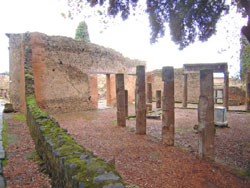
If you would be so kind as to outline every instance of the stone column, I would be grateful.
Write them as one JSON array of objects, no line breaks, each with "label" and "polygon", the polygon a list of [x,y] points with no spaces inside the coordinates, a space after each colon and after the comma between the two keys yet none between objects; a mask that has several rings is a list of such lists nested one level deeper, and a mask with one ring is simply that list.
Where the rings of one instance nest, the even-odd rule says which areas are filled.
[{"label": "stone column", "polygon": [[249,111],[250,111],[250,73],[247,73],[246,78],[246,110]]},{"label": "stone column", "polygon": [[140,65],[136,67],[136,106],[136,133],[139,134],[146,134],[146,105],[145,86],[145,66],[141,65]]},{"label": "stone column", "polygon": [[125,90],[125,116],[127,119],[128,115],[128,90]]},{"label": "stone column", "polygon": [[120,126],[126,126],[125,109],[125,98],[124,81],[124,74],[118,73],[120,74],[116,74],[116,96],[117,102],[116,100],[117,108],[117,125]]},{"label": "stone column", "polygon": [[161,108],[161,90],[156,90],[156,108]]},{"label": "stone column", "polygon": [[152,83],[147,83],[147,103],[152,103]]},{"label": "stone column", "polygon": [[111,93],[110,78],[110,74],[106,74],[106,101],[107,105],[106,103],[107,106],[111,106]]},{"label": "stone column", "polygon": [[183,100],[182,105],[185,109],[187,106],[187,97],[188,93],[187,78],[187,74],[183,74]]},{"label": "stone column", "polygon": [[162,104],[162,140],[163,144],[165,144],[169,146],[173,146],[174,144],[175,127],[174,126],[175,122],[174,103],[174,71],[173,67],[163,67],[162,72],[162,80],[164,83],[163,89]]},{"label": "stone column", "polygon": [[211,70],[201,70],[200,73],[200,93],[198,109],[198,120],[199,126],[198,130],[199,134],[198,142],[199,148],[199,156],[203,159],[215,160],[214,139],[215,130],[214,123],[214,112],[213,81],[213,71]]},{"label": "stone column", "polygon": [[224,89],[223,96],[224,94],[223,99],[223,106],[227,108],[228,109],[229,105],[228,107],[229,102],[228,104],[229,96],[228,98],[229,94],[228,96],[229,88],[229,74],[230,73],[226,72],[224,74]]}]

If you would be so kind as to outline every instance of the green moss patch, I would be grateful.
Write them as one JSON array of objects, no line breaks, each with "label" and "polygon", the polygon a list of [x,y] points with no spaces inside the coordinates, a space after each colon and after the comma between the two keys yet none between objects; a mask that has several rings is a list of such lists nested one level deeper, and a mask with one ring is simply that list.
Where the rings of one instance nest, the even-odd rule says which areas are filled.
[{"label": "green moss patch", "polygon": [[[83,183],[87,187],[102,187],[111,183],[124,183],[120,176],[116,171],[113,165],[106,162],[102,159],[97,158],[92,152],[88,151],[84,148],[76,143],[65,130],[61,128],[55,119],[51,118],[44,112],[39,108],[36,102],[34,95],[31,95],[26,98],[27,108],[27,123],[30,128],[32,136],[35,141],[39,156],[44,160],[52,177],[55,181],[54,183],[60,186],[65,184],[65,182],[71,186],[69,187],[74,187],[75,183],[78,182],[77,184]],[[96,177],[104,174],[104,173],[112,172],[111,177],[118,177],[116,181],[107,179],[107,181],[101,182],[97,182],[93,181]],[[85,119],[92,120],[97,116],[90,117],[85,114]],[[27,157],[32,159],[34,157],[32,153],[27,156]]]},{"label": "green moss patch", "polygon": [[12,116],[19,121],[25,122],[26,121],[26,117],[22,114],[21,113],[17,113]]}]

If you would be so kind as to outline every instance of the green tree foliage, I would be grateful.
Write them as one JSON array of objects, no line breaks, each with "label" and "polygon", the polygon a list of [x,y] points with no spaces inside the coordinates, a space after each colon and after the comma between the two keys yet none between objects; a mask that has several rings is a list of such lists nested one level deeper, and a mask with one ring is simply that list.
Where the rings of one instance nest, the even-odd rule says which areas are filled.
[{"label": "green tree foliage", "polygon": [[[210,37],[216,32],[216,24],[221,16],[227,14],[229,9],[229,5],[226,5],[225,0],[146,0],[146,9],[144,10],[149,16],[149,21],[151,29],[151,43],[155,43],[159,38],[164,36],[167,23],[170,28],[170,33],[173,41],[182,49],[192,43],[197,39],[201,41],[206,41]],[[87,0],[89,6],[93,7],[98,6],[96,5],[106,7],[108,15],[114,16],[120,15],[125,21],[134,9],[135,12],[139,1],[140,0]],[[75,11],[79,12],[83,11],[84,2],[80,0],[67,0],[71,11]]]},{"label": "green tree foliage", "polygon": [[248,72],[250,72],[250,44],[247,40],[245,36],[242,35],[241,39],[241,43],[240,58],[240,71],[241,77],[244,81],[245,79],[245,74]]},{"label": "green tree foliage", "polygon": [[80,22],[76,30],[75,37],[76,41],[77,40],[83,41],[90,42],[88,30],[88,27],[85,21],[81,21],[83,22]]}]

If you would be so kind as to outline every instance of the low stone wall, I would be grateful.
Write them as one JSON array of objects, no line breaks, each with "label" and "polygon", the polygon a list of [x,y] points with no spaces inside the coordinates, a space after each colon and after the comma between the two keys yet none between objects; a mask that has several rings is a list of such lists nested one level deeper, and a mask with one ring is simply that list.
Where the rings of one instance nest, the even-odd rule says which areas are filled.
[{"label": "low stone wall", "polygon": [[76,143],[69,135],[66,130],[61,128],[55,119],[51,118],[37,106],[35,96],[31,95],[26,98],[27,108],[27,122],[33,139],[35,143],[37,153],[45,163],[46,167],[52,178],[53,187],[64,188],[87,187],[95,188],[100,187],[104,187],[108,188],[112,187],[121,188],[125,188],[124,183],[118,172],[115,169],[113,164],[106,162],[102,159],[99,158],[92,153]]}]

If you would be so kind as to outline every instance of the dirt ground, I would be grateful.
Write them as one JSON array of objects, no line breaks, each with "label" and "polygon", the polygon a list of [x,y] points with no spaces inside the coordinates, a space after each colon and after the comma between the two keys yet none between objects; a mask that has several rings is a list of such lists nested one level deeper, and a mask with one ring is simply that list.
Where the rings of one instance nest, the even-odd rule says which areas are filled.
[{"label": "dirt ground", "polygon": [[5,151],[7,156],[7,160],[3,168],[3,174],[6,180],[6,188],[51,188],[50,181],[49,177],[40,171],[42,170],[39,164],[38,157],[36,154],[35,147],[32,139],[30,135],[29,130],[26,124],[24,116],[18,113],[11,113],[9,114],[4,114],[3,118],[6,123],[6,129],[4,130],[5,134],[6,144]]},{"label": "dirt ground", "polygon": [[[100,157],[106,160],[113,160],[117,169],[128,184],[138,185],[141,188],[167,188],[182,187],[189,188],[202,187],[207,188],[250,187],[250,180],[238,173],[233,169],[228,166],[244,170],[249,169],[250,159],[250,113],[228,112],[228,120],[230,128],[220,128],[216,130],[216,162],[202,161],[197,158],[198,136],[193,127],[197,122],[197,109],[175,109],[175,120],[176,134],[175,139],[176,147],[167,147],[161,144],[161,120],[147,120],[147,135],[135,135],[135,120],[127,120],[127,127],[123,128],[117,126],[116,119],[116,108],[88,112],[54,115],[61,127],[66,128],[68,131],[77,142],[93,152]],[[129,113],[134,115],[134,106],[130,106]]]}]

